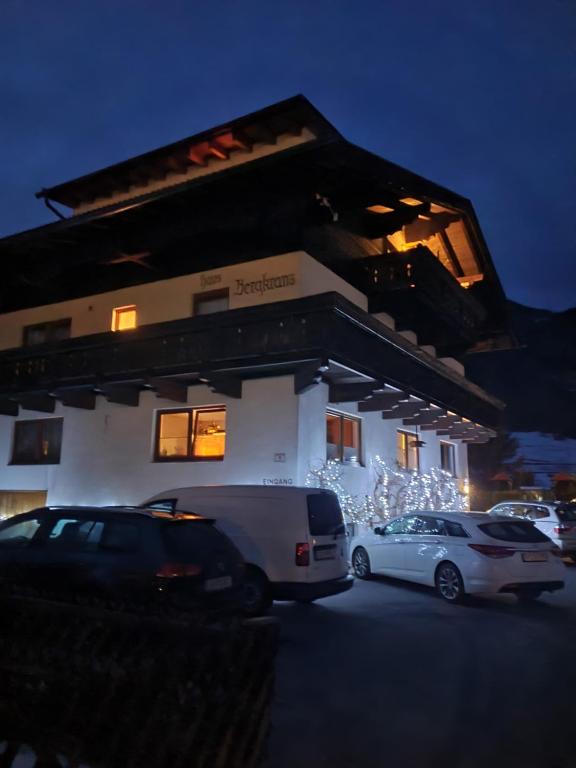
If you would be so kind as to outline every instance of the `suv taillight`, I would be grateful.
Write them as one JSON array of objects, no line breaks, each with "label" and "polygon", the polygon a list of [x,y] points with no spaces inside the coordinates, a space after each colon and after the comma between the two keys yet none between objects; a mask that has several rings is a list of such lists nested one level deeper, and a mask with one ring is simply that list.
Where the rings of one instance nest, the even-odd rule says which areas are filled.
[{"label": "suv taillight", "polygon": [[494,558],[504,558],[513,556],[517,550],[513,548],[495,545],[473,544],[468,544],[469,547],[478,552],[486,556]]},{"label": "suv taillight", "polygon": [[157,577],[164,578],[173,578],[197,576],[202,573],[202,567],[196,564],[176,563],[164,563],[159,569],[156,574]]},{"label": "suv taillight", "polygon": [[571,533],[572,529],[572,525],[562,524],[562,523],[554,527],[554,533],[558,535],[567,534],[567,533]]},{"label": "suv taillight", "polygon": [[307,543],[301,543],[296,543],[295,558],[295,562],[297,566],[308,566],[310,562],[310,545]]}]

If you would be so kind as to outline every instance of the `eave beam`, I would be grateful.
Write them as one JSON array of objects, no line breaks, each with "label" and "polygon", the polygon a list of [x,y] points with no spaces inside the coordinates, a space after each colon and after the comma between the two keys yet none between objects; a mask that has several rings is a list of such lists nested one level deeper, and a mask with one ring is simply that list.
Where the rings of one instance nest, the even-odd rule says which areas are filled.
[{"label": "eave beam", "polygon": [[129,384],[105,384],[100,387],[107,401],[112,403],[134,407],[138,407],[139,403],[140,389],[139,385]]},{"label": "eave beam", "polygon": [[171,378],[151,378],[148,383],[156,393],[156,397],[182,403],[187,403],[187,397],[188,383],[179,379]]},{"label": "eave beam", "polygon": [[323,374],[330,368],[327,361],[318,359],[302,365],[298,367],[294,373],[294,394],[299,395],[305,393],[319,383],[322,379]]},{"label": "eave beam", "polygon": [[5,398],[0,398],[0,415],[13,416],[18,416],[19,410],[19,405],[16,401]]},{"label": "eave beam", "polygon": [[81,388],[77,389],[69,389],[57,390],[54,395],[61,401],[64,406],[73,407],[88,410],[94,410],[96,403],[96,393],[93,389],[87,388]]},{"label": "eave beam", "polygon": [[39,392],[35,393],[22,394],[18,396],[18,400],[22,408],[26,410],[30,410],[48,413],[54,413],[56,403],[56,399],[47,392]]},{"label": "eave beam", "polygon": [[[395,391],[393,392],[386,392],[375,395],[368,400],[358,403],[358,408],[359,412],[388,411],[399,404],[402,401],[407,400],[408,395],[405,392]],[[419,403],[419,408],[423,407],[424,403]]]},{"label": "eave beam", "polygon": [[373,381],[371,382],[341,383],[336,382],[329,385],[329,402],[334,403],[344,402],[361,401],[371,397],[377,392],[385,387],[384,383],[380,381]]}]

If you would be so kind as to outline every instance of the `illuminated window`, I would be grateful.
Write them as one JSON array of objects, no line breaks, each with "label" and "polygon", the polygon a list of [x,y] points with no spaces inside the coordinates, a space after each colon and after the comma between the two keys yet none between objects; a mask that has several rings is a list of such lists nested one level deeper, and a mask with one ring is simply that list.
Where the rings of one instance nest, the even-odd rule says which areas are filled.
[{"label": "illuminated window", "polygon": [[60,464],[63,418],[50,418],[48,419],[26,420],[16,421],[14,425],[14,434],[11,464]]},{"label": "illuminated window", "polygon": [[225,452],[226,430],[226,408],[214,408],[158,411],[156,435],[155,460],[162,461],[223,460]]},{"label": "illuminated window", "polygon": [[112,331],[121,331],[136,328],[137,322],[136,305],[130,305],[128,306],[118,307],[113,309],[112,324]]},{"label": "illuminated window", "polygon": [[419,448],[417,444],[418,438],[416,434],[399,430],[397,432],[397,463],[402,468],[412,470],[419,470]]},{"label": "illuminated window", "polygon": [[346,463],[361,464],[361,420],[356,418],[333,412],[328,411],[326,415],[327,441],[327,459]]},{"label": "illuminated window", "polygon": [[449,473],[454,476],[456,475],[455,450],[454,444],[442,441],[440,442],[441,462],[441,469]]}]

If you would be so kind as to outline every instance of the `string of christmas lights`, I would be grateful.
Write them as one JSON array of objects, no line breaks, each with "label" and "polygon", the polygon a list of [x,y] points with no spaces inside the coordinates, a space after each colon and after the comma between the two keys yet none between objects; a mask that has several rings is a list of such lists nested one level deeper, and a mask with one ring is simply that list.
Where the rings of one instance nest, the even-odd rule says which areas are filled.
[{"label": "string of christmas lights", "polygon": [[438,468],[432,468],[426,473],[404,469],[376,455],[372,461],[372,469],[374,476],[374,487],[373,496],[355,496],[348,493],[343,484],[344,466],[339,461],[329,460],[320,464],[309,471],[305,482],[306,486],[332,490],[338,497],[343,513],[350,522],[367,525],[376,521],[380,522],[402,514],[418,511],[466,511],[468,507],[468,500],[465,494],[461,493],[456,480],[450,473]]}]

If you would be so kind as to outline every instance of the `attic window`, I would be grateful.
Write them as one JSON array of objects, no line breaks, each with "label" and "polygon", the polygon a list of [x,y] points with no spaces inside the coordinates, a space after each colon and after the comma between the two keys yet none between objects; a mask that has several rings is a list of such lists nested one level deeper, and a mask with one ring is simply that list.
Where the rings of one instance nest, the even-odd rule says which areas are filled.
[{"label": "attic window", "polygon": [[367,207],[368,211],[379,214],[389,213],[394,211],[394,209],[386,206],[377,204]]},{"label": "attic window", "polygon": [[112,320],[112,331],[121,331],[136,328],[137,324],[136,305],[127,305],[129,306],[118,307],[113,309]]}]

